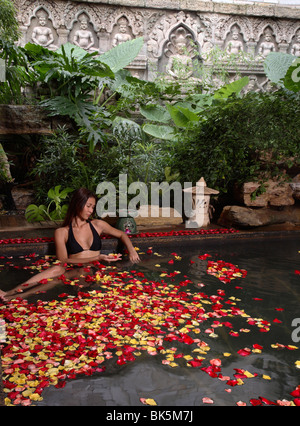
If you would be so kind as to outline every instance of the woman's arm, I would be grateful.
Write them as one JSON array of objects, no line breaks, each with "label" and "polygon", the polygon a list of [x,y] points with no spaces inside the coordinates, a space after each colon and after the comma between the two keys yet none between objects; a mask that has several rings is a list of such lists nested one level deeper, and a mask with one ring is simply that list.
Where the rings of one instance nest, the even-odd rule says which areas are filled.
[{"label": "woman's arm", "polygon": [[140,259],[137,252],[136,251],[126,233],[115,228],[114,228],[104,221],[102,220],[95,220],[95,225],[99,233],[104,233],[119,239],[123,242],[127,249],[129,253],[129,258],[132,263],[136,263],[140,262]]}]

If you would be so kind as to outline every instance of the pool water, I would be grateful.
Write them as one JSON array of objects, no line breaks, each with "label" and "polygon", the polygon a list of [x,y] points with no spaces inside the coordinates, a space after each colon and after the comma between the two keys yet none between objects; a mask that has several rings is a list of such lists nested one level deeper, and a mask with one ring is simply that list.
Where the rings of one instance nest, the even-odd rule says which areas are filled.
[{"label": "pool water", "polygon": [[[295,399],[289,394],[300,385],[300,333],[292,325],[293,320],[300,318],[300,276],[297,272],[300,268],[300,240],[291,237],[283,238],[238,239],[230,242],[225,240],[182,243],[176,247],[156,246],[142,252],[140,264],[132,266],[125,261],[120,263],[116,269],[108,269],[119,276],[125,271],[130,274],[131,280],[124,279],[124,292],[120,293],[127,303],[132,303],[135,297],[140,303],[151,303],[151,310],[155,306],[167,312],[166,321],[156,323],[160,339],[159,350],[154,351],[142,349],[136,359],[117,363],[116,352],[118,348],[111,350],[112,356],[104,360],[105,371],[96,371],[90,375],[82,374],[66,380],[63,387],[46,386],[42,394],[43,399],[34,403],[38,405],[142,406],[141,398],[152,399],[160,406],[167,406],[232,405],[242,402],[251,405]],[[52,289],[29,297],[28,304],[35,304],[37,300],[56,300],[59,305],[68,295],[75,297],[79,291],[100,290],[107,294],[107,304],[111,302],[111,287],[100,281],[88,283],[81,277],[84,284],[67,285],[61,281]],[[1,289],[7,290],[29,277],[32,271],[22,267],[34,264],[37,259],[28,257],[20,259],[2,259],[0,277]],[[132,277],[136,286],[147,286],[149,282],[157,284],[155,298],[149,288],[145,294],[133,288]],[[180,313],[177,326],[171,316],[176,314],[175,299]],[[117,293],[123,285],[120,280],[113,291]],[[107,314],[110,318],[114,313],[112,304],[111,313]],[[132,304],[129,311],[131,315],[134,310]],[[141,315],[137,308],[137,321]],[[193,313],[197,307],[197,318]]]}]

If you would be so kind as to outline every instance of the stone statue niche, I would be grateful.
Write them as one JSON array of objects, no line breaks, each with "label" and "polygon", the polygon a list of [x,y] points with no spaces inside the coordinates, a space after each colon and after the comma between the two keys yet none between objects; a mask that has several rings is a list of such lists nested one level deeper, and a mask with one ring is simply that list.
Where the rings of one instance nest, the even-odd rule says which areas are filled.
[{"label": "stone statue niche", "polygon": [[269,53],[278,51],[275,42],[274,32],[271,27],[267,27],[265,30],[263,35],[262,35],[258,44],[258,51],[257,53],[259,57],[259,59],[263,59],[267,57]]},{"label": "stone statue niche", "polygon": [[130,27],[129,22],[127,18],[123,16],[119,19],[114,27],[111,35],[112,43],[112,47],[114,47],[124,42],[131,40],[133,37],[132,31]]},{"label": "stone statue niche", "polygon": [[297,57],[300,57],[300,30],[298,30],[298,31],[293,39],[291,46],[291,54]]},{"label": "stone statue niche", "polygon": [[31,18],[31,23],[29,27],[27,35],[30,42],[40,45],[45,48],[52,50],[56,50],[58,47],[58,36],[53,26],[51,18],[49,17],[49,13],[43,8],[41,8],[36,11],[35,15]]},{"label": "stone statue niche", "polygon": [[242,52],[244,51],[244,43],[241,31],[238,25],[233,25],[231,28],[230,32],[227,37],[225,44],[228,55],[238,55]]},{"label": "stone statue niche", "polygon": [[199,56],[198,49],[198,44],[194,41],[191,33],[184,27],[180,26],[171,33],[169,39],[166,43],[166,46],[164,50],[164,54],[161,59],[159,68],[162,72],[165,69],[168,78],[176,80],[190,80],[194,72],[194,65],[193,61]]},{"label": "stone statue niche", "polygon": [[98,39],[94,29],[93,25],[87,15],[83,12],[76,21],[74,21],[73,27],[70,33],[69,40],[72,43],[84,49],[90,53],[97,51],[99,51],[98,45],[99,45]]}]

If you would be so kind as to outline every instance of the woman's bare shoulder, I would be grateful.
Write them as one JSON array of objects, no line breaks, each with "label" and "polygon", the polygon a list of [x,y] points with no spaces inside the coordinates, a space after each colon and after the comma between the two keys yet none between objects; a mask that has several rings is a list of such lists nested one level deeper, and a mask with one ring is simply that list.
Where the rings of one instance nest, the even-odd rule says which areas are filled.
[{"label": "woman's bare shoulder", "polygon": [[100,231],[104,229],[102,228],[105,228],[106,224],[106,222],[100,219],[93,219],[91,222],[94,227],[98,230]]},{"label": "woman's bare shoulder", "polygon": [[123,232],[115,228],[108,223],[104,220],[96,219],[98,220],[93,220],[92,223],[95,228],[99,234],[99,235],[103,234],[107,234],[113,236],[117,238],[119,238],[122,236]]},{"label": "woman's bare shoulder", "polygon": [[61,228],[57,228],[54,233],[54,237],[57,238],[65,238],[68,234],[68,227],[59,227]]}]

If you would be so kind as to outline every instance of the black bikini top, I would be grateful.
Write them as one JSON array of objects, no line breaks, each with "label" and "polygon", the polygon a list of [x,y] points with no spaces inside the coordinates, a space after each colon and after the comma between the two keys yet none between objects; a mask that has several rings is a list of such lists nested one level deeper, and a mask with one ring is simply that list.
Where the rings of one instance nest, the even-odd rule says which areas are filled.
[{"label": "black bikini top", "polygon": [[75,239],[72,227],[72,224],[69,225],[69,234],[66,246],[68,254],[76,254],[87,250],[96,251],[100,251],[102,246],[101,239],[98,233],[90,221],[87,221],[89,224],[93,234],[93,241],[91,247],[88,249],[83,249],[79,243]]}]

